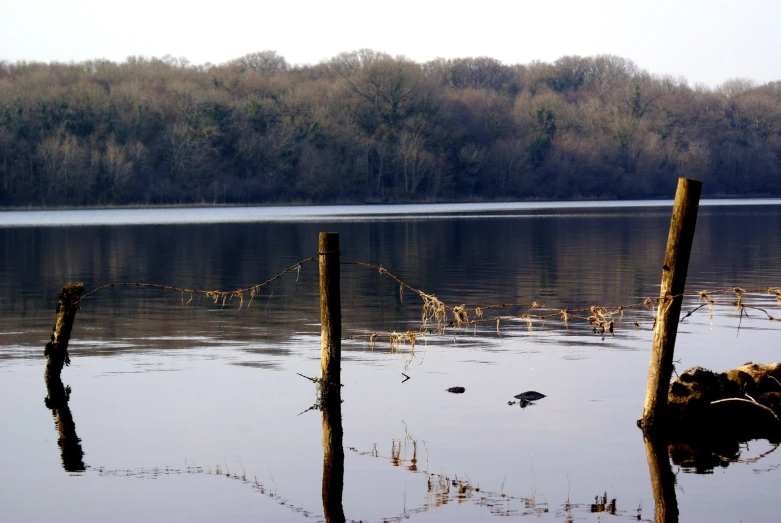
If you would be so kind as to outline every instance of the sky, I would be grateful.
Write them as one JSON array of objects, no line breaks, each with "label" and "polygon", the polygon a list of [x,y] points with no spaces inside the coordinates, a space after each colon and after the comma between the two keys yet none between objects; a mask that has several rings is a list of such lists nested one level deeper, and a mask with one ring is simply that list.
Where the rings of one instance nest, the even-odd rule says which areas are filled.
[{"label": "sky", "polygon": [[315,64],[344,52],[365,48],[407,57],[420,63],[437,58],[489,56],[508,64],[527,64],[535,60],[551,62],[564,55],[590,56],[608,53],[626,58],[653,74],[683,77],[692,85],[700,83],[714,87],[731,78],[746,77],[760,83],[781,80],[781,0],[533,0],[449,0],[397,0],[380,2],[367,0],[255,0],[189,1],[173,0],[136,0],[132,2],[108,2],[104,0],[0,0],[0,61],[74,62],[102,58],[121,63],[129,56],[162,57],[167,54],[188,59],[193,64],[222,63],[255,51],[275,50],[291,64]]}]

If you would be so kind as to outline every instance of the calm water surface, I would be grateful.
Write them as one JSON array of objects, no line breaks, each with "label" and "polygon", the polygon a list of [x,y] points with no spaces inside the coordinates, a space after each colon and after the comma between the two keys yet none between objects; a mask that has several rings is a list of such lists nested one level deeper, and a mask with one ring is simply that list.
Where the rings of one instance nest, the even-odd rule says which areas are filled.
[{"label": "calm water surface", "polygon": [[[484,306],[499,303],[537,303],[556,308],[633,304],[657,293],[671,207],[670,202],[625,205],[573,204],[82,211],[0,213],[0,412],[0,521],[322,521],[322,422],[312,384],[296,374],[315,376],[319,371],[319,321],[316,264],[307,263],[246,303],[215,304],[199,296],[134,288],[108,289],[85,299],[76,320],[71,347],[72,365],[63,371],[63,381],[71,387],[70,409],[84,456],[85,471],[65,470],[52,413],[44,404],[43,348],[51,332],[57,295],[64,282],[83,281],[88,289],[110,282],[148,282],[203,289],[228,290],[251,286],[316,253],[318,231],[339,231],[343,259],[376,264],[450,305]],[[343,341],[344,512],[353,521],[490,521],[496,516],[561,521],[654,520],[654,504],[644,443],[634,421],[641,415],[652,335],[647,311],[629,310],[613,336],[602,339],[577,320],[536,322],[508,319],[472,330],[419,339],[413,358],[408,345],[395,353],[383,337],[372,347],[365,339]],[[705,202],[700,210],[687,290],[781,286],[781,202]],[[736,461],[702,475],[674,463],[681,521],[775,521],[781,510],[781,454],[763,440],[744,444]],[[730,306],[721,306],[710,321],[704,309],[682,324],[676,349],[677,369],[700,365],[722,371],[749,361],[779,361],[780,326],[756,316],[740,319]],[[346,264],[341,268],[344,337],[420,328],[421,300],[375,270]],[[507,405],[513,394],[536,389],[548,397],[525,409]],[[616,498],[616,516],[591,512],[595,497]],[[774,298],[754,301],[780,316]],[[521,315],[529,308],[502,309],[505,316]],[[447,394],[446,387],[465,386],[463,395]]]}]

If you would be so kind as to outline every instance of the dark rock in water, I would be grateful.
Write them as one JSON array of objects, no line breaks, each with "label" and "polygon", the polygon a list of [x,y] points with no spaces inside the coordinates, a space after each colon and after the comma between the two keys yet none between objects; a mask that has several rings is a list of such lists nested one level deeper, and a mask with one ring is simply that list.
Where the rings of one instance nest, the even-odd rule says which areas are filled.
[{"label": "dark rock in water", "polygon": [[686,472],[709,473],[717,467],[724,467],[739,461],[742,443],[755,439],[766,439],[772,444],[781,442],[781,364],[747,364],[719,374],[698,366],[685,370],[668,387],[667,425],[662,436],[672,461]]},{"label": "dark rock in water", "polygon": [[701,367],[694,367],[686,370],[670,384],[668,391],[668,415],[675,433],[689,435],[718,434],[722,437],[729,437],[744,441],[757,438],[764,438],[774,441],[781,441],[781,364],[756,364],[750,363],[723,373],[716,373]]},{"label": "dark rock in water", "polygon": [[463,387],[458,386],[454,387],[451,387],[445,390],[448,392],[453,393],[460,394],[465,392],[465,388]]},{"label": "dark rock in water", "polygon": [[543,394],[535,391],[527,391],[520,394],[514,396],[514,398],[521,400],[523,402],[530,402],[538,400],[547,397]]}]

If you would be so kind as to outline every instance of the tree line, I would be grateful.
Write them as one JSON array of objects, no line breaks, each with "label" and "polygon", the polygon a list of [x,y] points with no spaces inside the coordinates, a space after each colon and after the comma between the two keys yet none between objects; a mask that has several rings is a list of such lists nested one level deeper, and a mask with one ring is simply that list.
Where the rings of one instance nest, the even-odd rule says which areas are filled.
[{"label": "tree line", "polygon": [[641,70],[630,60],[610,55],[590,57],[566,56],[552,62],[509,66],[489,57],[440,59],[422,64],[376,51],[360,49],[314,65],[292,66],[274,50],[253,53],[221,65],[192,65],[186,59],[131,57],[120,63],[103,60],[69,63],[0,62],[0,205],[9,206],[304,202],[386,202],[515,199],[634,198],[670,197],[680,175],[704,180],[704,193],[719,196],[781,196],[781,81],[759,85],[745,78],[731,79],[714,89]]}]

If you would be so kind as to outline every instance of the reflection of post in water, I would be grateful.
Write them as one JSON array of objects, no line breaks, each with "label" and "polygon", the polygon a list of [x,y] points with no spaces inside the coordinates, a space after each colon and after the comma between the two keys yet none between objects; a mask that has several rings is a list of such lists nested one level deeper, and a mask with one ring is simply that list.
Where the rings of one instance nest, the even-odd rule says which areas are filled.
[{"label": "reflection of post in water", "polygon": [[661,435],[657,436],[644,435],[644,439],[655,505],[655,522],[660,523],[677,523],[679,516],[675,487],[675,477],[670,463],[666,438]]},{"label": "reflection of post in water", "polygon": [[342,502],[344,479],[344,463],[343,432],[341,414],[341,398],[338,388],[321,404],[323,435],[323,446],[324,454],[323,463],[322,496],[325,519],[327,523],[345,523],[345,517]]},{"label": "reflection of post in water", "polygon": [[45,400],[47,408],[51,409],[56,422],[58,433],[58,443],[60,447],[63,468],[69,472],[78,472],[86,470],[83,458],[84,453],[75,429],[75,424],[68,404],[70,393],[70,388],[66,388],[59,377],[48,376],[46,380],[47,391],[48,395]]}]

